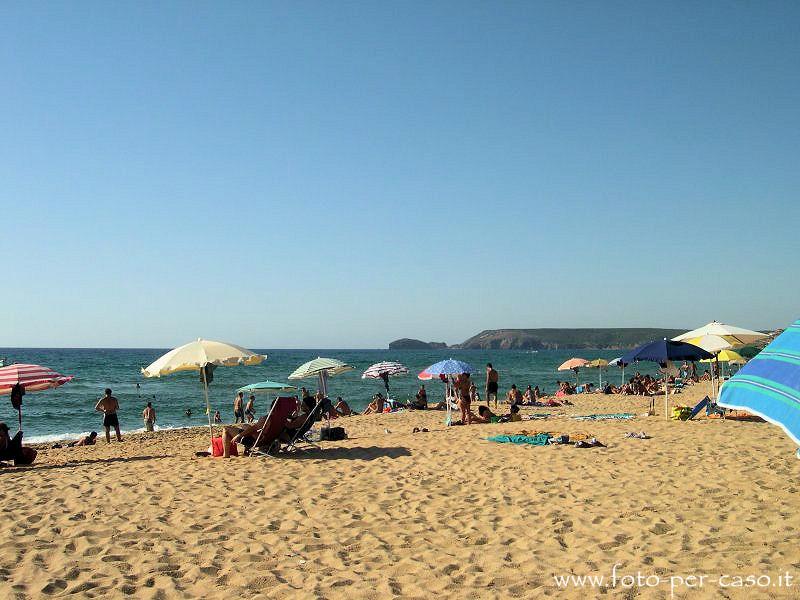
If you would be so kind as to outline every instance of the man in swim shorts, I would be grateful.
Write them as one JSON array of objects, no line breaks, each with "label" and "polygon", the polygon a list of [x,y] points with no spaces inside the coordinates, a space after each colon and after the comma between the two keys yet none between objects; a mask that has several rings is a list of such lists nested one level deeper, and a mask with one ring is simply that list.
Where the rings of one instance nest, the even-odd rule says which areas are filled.
[{"label": "man in swim shorts", "polygon": [[244,396],[243,392],[239,392],[235,398],[233,406],[234,418],[235,418],[234,423],[245,423],[244,406]]},{"label": "man in swim shorts", "polygon": [[491,363],[487,363],[486,370],[486,397],[487,407],[489,406],[490,396],[493,397],[495,408],[498,404],[497,398],[498,392],[499,374],[493,367]]},{"label": "man in swim shorts", "polygon": [[117,412],[119,408],[118,400],[112,395],[112,390],[106,387],[104,397],[99,400],[94,409],[104,414],[103,422],[107,443],[110,443],[110,429],[113,425],[116,435],[118,443],[122,441],[119,422]]}]

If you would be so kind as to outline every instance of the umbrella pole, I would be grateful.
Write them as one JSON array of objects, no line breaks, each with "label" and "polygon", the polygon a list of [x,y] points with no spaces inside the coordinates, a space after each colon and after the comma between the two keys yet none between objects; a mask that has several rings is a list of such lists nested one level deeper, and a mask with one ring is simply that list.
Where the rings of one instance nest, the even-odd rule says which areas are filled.
[{"label": "umbrella pole", "polygon": [[665,386],[665,420],[669,421],[668,408],[669,401],[668,396],[668,376],[665,370],[664,376],[665,382],[664,380]]},{"label": "umbrella pole", "polygon": [[[208,420],[209,429],[210,435],[210,439],[213,440],[213,432],[212,423],[212,419],[210,411],[210,405],[208,391],[208,384],[206,378],[206,374],[205,365],[201,367],[202,375],[202,381],[206,405],[206,409]],[[213,441],[211,442],[213,446]]]}]

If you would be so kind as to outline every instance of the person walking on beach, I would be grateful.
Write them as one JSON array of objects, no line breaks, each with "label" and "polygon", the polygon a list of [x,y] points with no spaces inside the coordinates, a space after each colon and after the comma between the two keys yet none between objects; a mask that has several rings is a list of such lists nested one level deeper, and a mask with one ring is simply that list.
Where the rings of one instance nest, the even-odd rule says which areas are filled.
[{"label": "person walking on beach", "polygon": [[254,405],[255,397],[254,395],[250,395],[245,409],[245,414],[247,418],[247,422],[251,423],[255,421],[255,409]]},{"label": "person walking on beach", "polygon": [[235,398],[233,406],[234,417],[235,419],[234,423],[245,423],[244,408],[244,396],[243,392],[239,392]]},{"label": "person walking on beach", "polygon": [[107,443],[110,443],[110,429],[113,425],[116,435],[118,443],[122,441],[117,411],[119,410],[119,404],[117,398],[113,397],[111,388],[105,388],[104,397],[99,400],[95,406],[95,410],[104,413],[103,424]]},{"label": "person walking on beach", "polygon": [[156,421],[156,413],[152,405],[152,402],[148,402],[147,405],[143,411],[142,416],[144,421],[145,429],[148,433],[154,431],[154,425]]},{"label": "person walking on beach", "polygon": [[498,406],[498,401],[497,397],[498,393],[499,374],[493,367],[492,363],[487,363],[486,368],[486,381],[485,390],[487,406],[488,408],[491,396],[493,397],[495,408]]}]

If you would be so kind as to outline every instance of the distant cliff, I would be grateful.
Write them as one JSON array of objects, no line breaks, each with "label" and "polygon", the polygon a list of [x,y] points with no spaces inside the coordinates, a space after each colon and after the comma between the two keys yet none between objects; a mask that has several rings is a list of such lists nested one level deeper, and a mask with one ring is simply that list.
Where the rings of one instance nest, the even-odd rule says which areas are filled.
[{"label": "distant cliff", "polygon": [[447,348],[447,344],[440,342],[426,342],[415,339],[403,338],[389,343],[389,349],[442,349]]},{"label": "distant cliff", "polygon": [[636,328],[604,328],[566,329],[544,328],[542,329],[512,329],[486,330],[470,338],[456,347],[466,349],[525,349],[529,350],[550,349],[579,349],[584,348],[617,349],[631,348],[649,341],[665,338],[670,339],[687,331],[678,329]]}]

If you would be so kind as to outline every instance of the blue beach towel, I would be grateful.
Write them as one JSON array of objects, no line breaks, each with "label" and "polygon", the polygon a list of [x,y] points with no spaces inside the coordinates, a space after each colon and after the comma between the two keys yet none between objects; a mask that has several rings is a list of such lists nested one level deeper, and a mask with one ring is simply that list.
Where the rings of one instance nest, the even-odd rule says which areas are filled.
[{"label": "blue beach towel", "polygon": [[487,438],[488,441],[499,443],[509,443],[519,445],[526,445],[543,446],[547,445],[550,435],[542,433],[531,436],[521,435],[498,435]]}]

